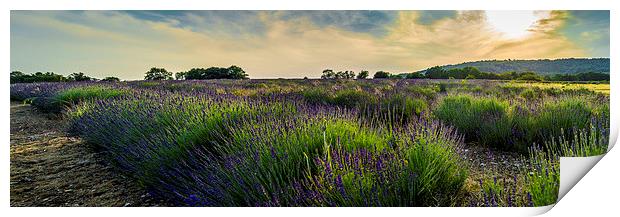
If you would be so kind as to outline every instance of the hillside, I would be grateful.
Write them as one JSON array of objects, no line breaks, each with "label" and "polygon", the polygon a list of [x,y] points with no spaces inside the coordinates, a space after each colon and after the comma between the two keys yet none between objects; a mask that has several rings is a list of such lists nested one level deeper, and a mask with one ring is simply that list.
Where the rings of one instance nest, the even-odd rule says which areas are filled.
[{"label": "hillside", "polygon": [[[487,60],[463,63],[451,65],[447,65],[441,66],[446,70],[455,68],[474,67],[478,68],[480,71],[485,72],[500,73],[512,71],[521,72],[527,72],[529,71],[544,75],[559,74],[573,74],[587,72],[593,72],[610,73],[610,58],[570,58],[568,59],[559,59],[551,60],[547,59],[533,60]],[[419,71],[424,72],[425,70]]]}]

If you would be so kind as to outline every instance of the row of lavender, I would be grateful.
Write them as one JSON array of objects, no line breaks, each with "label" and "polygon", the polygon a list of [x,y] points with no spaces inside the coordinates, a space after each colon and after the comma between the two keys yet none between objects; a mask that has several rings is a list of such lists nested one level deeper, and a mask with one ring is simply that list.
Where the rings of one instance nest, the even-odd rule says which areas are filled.
[{"label": "row of lavender", "polygon": [[[235,81],[137,82],[105,84],[19,84],[11,86],[12,98],[22,99],[43,97],[65,102],[62,106],[70,106],[71,132],[107,150],[111,161],[155,194],[181,205],[210,206],[530,206],[546,205],[555,202],[559,177],[557,155],[594,155],[605,151],[608,128],[608,98],[588,92],[555,93],[537,90],[538,100],[520,90],[485,81],[462,83],[451,81],[396,81],[386,80],[360,82],[316,81]],[[561,129],[539,136],[527,137],[532,143],[531,167],[506,179],[490,179],[492,173],[481,177],[469,175],[473,167],[463,160],[463,145],[488,142],[497,145],[512,137],[506,132],[525,126],[537,133],[545,124],[529,122],[545,117],[550,123],[556,123],[568,113],[585,110],[583,117],[561,121],[572,129]],[[474,186],[466,184],[474,180],[481,184]],[[560,114],[549,117],[540,114]],[[559,105],[568,101],[567,106]]]}]

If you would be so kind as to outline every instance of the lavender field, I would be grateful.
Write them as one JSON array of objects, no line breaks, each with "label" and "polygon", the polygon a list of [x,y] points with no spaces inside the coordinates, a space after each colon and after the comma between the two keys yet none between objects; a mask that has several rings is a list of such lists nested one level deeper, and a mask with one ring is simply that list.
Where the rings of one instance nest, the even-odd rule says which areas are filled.
[{"label": "lavender field", "polygon": [[598,84],[581,85],[577,89],[573,83],[556,83],[447,79],[343,79],[253,80],[212,80],[103,82],[75,82],[11,84],[11,100],[32,104],[41,113],[57,114],[67,122],[66,132],[105,152],[105,160],[152,195],[179,206],[544,206],[556,202],[559,185],[559,156],[598,156],[606,152],[609,136],[609,92],[595,90]]}]

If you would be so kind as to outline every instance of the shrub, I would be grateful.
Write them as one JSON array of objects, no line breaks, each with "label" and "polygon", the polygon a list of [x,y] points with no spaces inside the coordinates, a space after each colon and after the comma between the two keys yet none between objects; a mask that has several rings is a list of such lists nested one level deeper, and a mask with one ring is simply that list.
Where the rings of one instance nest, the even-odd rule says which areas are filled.
[{"label": "shrub", "polygon": [[27,103],[30,103],[37,108],[45,112],[60,113],[66,108],[87,100],[106,99],[121,96],[129,91],[125,90],[113,89],[109,87],[99,86],[76,86],[72,87],[68,87],[61,89],[54,93],[44,94],[27,99]]},{"label": "shrub", "polygon": [[[456,151],[460,142],[459,138],[454,135],[449,128],[444,128],[434,123],[425,122],[411,127],[411,133],[406,135],[406,141],[402,149],[387,149],[380,151],[369,151],[365,149],[360,149],[350,152],[335,147],[315,161],[319,172],[300,185],[294,187],[298,195],[297,200],[301,205],[320,206],[442,206],[453,204],[461,191],[468,174],[464,163]],[[307,185],[309,189],[302,188]]]},{"label": "shrub", "polygon": [[440,94],[441,93],[443,93],[447,92],[447,84],[443,83],[439,83],[438,86]]},{"label": "shrub", "polygon": [[538,148],[532,148],[530,151],[530,156],[529,160],[531,165],[530,171],[526,176],[525,180],[528,198],[531,202],[530,206],[544,206],[556,203],[558,197],[560,176],[559,165],[559,158],[556,158],[557,156],[550,155]]},{"label": "shrub", "polygon": [[90,86],[86,87],[78,87],[65,90],[60,92],[54,96],[55,99],[65,104],[75,104],[81,101],[89,100],[94,99],[106,99],[120,96],[128,92],[125,90],[113,89],[108,87],[98,86]]},{"label": "shrub", "polygon": [[567,98],[556,101],[546,102],[542,107],[540,113],[533,117],[535,136],[536,140],[541,142],[550,140],[562,134],[562,130],[569,138],[573,136],[573,129],[584,129],[589,126],[593,111],[590,105],[586,102],[577,98]]},{"label": "shrub", "polygon": [[321,104],[325,105],[331,102],[332,101],[332,97],[328,92],[323,89],[317,88],[310,88],[312,89],[307,89],[303,91],[302,90],[302,95],[305,100],[310,103],[315,104]]},{"label": "shrub", "polygon": [[567,137],[563,134],[546,142],[545,143],[545,148],[556,156],[567,157],[585,157],[601,155],[607,152],[609,140],[609,131],[608,124],[603,124],[604,121],[596,120],[597,124],[591,123],[589,127],[585,129],[581,129],[573,131],[573,137]]},{"label": "shrub", "polygon": [[373,78],[376,79],[390,78],[391,76],[392,75],[388,72],[382,71],[378,71],[374,74]]},{"label": "shrub", "polygon": [[477,141],[483,144],[488,145],[496,146],[500,148],[513,148],[505,146],[510,143],[511,129],[512,126],[508,114],[508,104],[493,98],[477,98],[465,95],[459,95],[455,96],[447,96],[441,101],[433,113],[438,119],[454,126],[467,137],[466,138],[471,141]]},{"label": "shrub", "polygon": [[220,67],[198,68],[193,68],[186,72],[182,72],[178,77],[188,80],[193,80],[216,79],[246,79],[249,77],[244,70],[240,67],[234,65],[227,68]]},{"label": "shrub", "polygon": [[109,82],[118,82],[121,80],[117,77],[106,77],[104,78],[100,81]]},{"label": "shrub", "polygon": [[381,99],[379,105],[375,108],[369,107],[367,109],[372,118],[378,118],[382,122],[386,122],[391,124],[400,123],[406,123],[415,116],[420,116],[423,111],[427,110],[428,105],[425,100],[414,98],[413,97],[398,93],[394,93],[396,94],[391,94]]},{"label": "shrub", "polygon": [[414,95],[422,96],[426,98],[428,100],[434,99],[436,92],[433,88],[428,87],[414,86],[409,86],[411,87],[407,87],[406,90]]},{"label": "shrub", "polygon": [[497,176],[481,178],[479,181],[480,192],[477,198],[475,198],[470,202],[470,206],[499,207],[529,207],[533,206],[531,195],[527,193],[524,189],[522,189],[516,174],[512,178],[508,179],[504,177],[501,178]]},{"label": "shrub", "polygon": [[348,108],[359,108],[365,105],[370,104],[378,102],[377,101],[376,97],[368,93],[362,91],[354,90],[341,90],[336,93],[332,101],[332,104],[343,107]]},{"label": "shrub", "polygon": [[145,80],[167,80],[172,79],[172,72],[168,72],[166,69],[162,68],[160,68],[152,67],[150,70],[145,73],[144,81]]},{"label": "shrub", "polygon": [[421,138],[417,140],[415,145],[406,152],[407,156],[407,167],[415,176],[413,187],[416,191],[416,196],[420,198],[435,198],[437,201],[426,201],[420,202],[420,205],[434,205],[441,204],[445,205],[449,203],[456,192],[460,191],[467,177],[467,172],[459,157],[450,146]]},{"label": "shrub", "polygon": [[537,91],[535,91],[531,88],[527,88],[529,89],[524,89],[520,94],[520,96],[524,98],[524,99],[531,100],[535,99],[539,97],[539,92]]}]

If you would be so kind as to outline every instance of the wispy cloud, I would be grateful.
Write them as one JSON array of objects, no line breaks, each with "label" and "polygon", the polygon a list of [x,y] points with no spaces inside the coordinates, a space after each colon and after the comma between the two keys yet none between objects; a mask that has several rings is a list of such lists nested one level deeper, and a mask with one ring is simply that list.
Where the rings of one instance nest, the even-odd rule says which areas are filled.
[{"label": "wispy cloud", "polygon": [[[609,21],[608,12],[602,11],[608,16],[575,15],[570,11],[547,12],[533,25],[529,27],[527,36],[519,38],[505,38],[488,24],[484,11],[68,11],[12,11],[11,16],[11,66],[13,70],[34,71],[54,71],[64,73],[82,71],[100,77],[113,75],[128,79],[140,79],[147,68],[160,65],[174,72],[196,67],[240,65],[254,78],[279,77],[317,77],[324,68],[332,68],[338,70],[368,70],[413,71],[436,65],[483,59],[518,59],[609,56]],[[587,28],[583,22],[597,24],[595,28]]]}]

